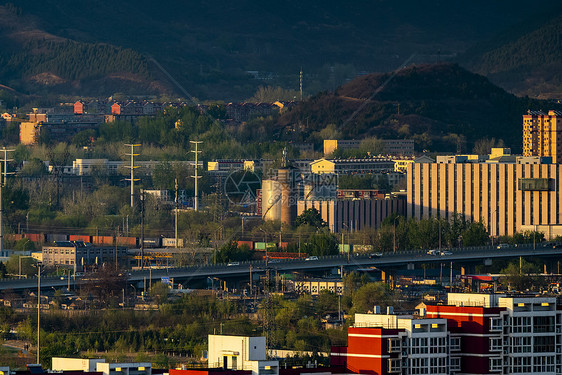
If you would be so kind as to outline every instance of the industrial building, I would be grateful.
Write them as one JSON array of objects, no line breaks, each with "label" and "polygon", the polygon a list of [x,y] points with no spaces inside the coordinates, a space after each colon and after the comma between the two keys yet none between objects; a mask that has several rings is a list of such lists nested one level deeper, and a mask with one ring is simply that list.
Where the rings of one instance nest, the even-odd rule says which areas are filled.
[{"label": "industrial building", "polygon": [[302,214],[306,209],[314,208],[319,211],[323,219],[327,224],[331,232],[350,231],[358,231],[367,228],[379,228],[384,220],[388,217],[395,214],[404,215],[406,205],[406,201],[399,197],[393,197],[388,199],[337,199],[327,200],[323,199],[313,200],[309,199],[305,200],[299,200],[297,203],[297,215]]},{"label": "industrial building", "polygon": [[42,249],[42,258],[44,266],[64,266],[73,268],[75,270],[79,269],[84,265],[100,264],[104,262],[122,262],[127,256],[127,248],[120,246],[94,247],[91,244],[80,241],[58,241],[52,246],[44,246]]},{"label": "industrial building", "polygon": [[[397,155],[409,155],[414,153],[414,140],[400,139],[381,139],[380,141],[384,144],[386,153]],[[323,151],[325,156],[332,154],[337,149],[359,149],[361,141],[359,140],[324,140],[323,147]]]},{"label": "industrial building", "polygon": [[552,237],[562,232],[562,184],[562,169],[560,164],[552,164],[550,157],[528,157],[511,155],[509,149],[493,149],[492,155],[485,158],[475,158],[465,155],[438,157],[435,163],[415,163],[408,165],[407,176],[407,198],[406,217],[419,219],[426,218],[438,218],[451,219],[455,214],[459,214],[470,220],[483,222],[491,236],[511,235],[525,228],[540,226]]}]

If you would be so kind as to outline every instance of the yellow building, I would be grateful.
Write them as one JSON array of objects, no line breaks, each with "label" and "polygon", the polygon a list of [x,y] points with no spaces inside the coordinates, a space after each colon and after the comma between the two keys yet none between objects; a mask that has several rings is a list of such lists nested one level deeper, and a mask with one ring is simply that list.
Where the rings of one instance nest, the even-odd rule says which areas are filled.
[{"label": "yellow building", "polygon": [[554,163],[558,163],[562,161],[562,124],[558,127],[558,117],[562,117],[562,112],[553,110],[549,110],[548,115],[541,111],[529,111],[527,115],[523,115],[523,156],[551,156]]},{"label": "yellow building", "polygon": [[351,149],[358,148],[360,144],[360,140],[324,140],[324,145],[323,149],[325,157],[326,156],[332,154],[335,150],[339,148],[342,149]]},{"label": "yellow building", "polygon": [[41,124],[37,122],[22,122],[20,125],[20,143],[24,145],[33,145],[37,143],[40,135]]},{"label": "yellow building", "polygon": [[560,164],[546,164],[551,158],[515,157],[515,162],[496,162],[492,160],[483,163],[466,161],[458,162],[416,163],[407,165],[407,198],[406,217],[419,219],[440,217],[450,220],[454,214],[462,214],[466,219],[483,222],[492,236],[511,235],[530,226],[562,226],[562,168]]}]

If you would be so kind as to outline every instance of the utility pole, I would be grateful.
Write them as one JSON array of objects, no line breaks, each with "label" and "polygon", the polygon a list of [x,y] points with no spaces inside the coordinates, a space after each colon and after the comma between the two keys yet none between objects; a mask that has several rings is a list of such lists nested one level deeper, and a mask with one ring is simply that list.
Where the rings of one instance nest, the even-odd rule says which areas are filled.
[{"label": "utility pole", "polygon": [[134,207],[134,182],[140,180],[134,178],[134,169],[139,167],[134,165],[134,158],[135,156],[139,156],[139,154],[135,154],[135,152],[134,148],[139,146],[140,148],[141,144],[125,144],[125,146],[127,146],[131,148],[131,152],[129,154],[125,154],[125,155],[130,156],[130,166],[126,167],[131,170],[131,175],[130,179],[124,179],[131,182],[131,186],[130,201],[131,207]]},{"label": "utility pole", "polygon": [[3,154],[3,169],[0,178],[0,252],[3,251],[3,213],[2,192],[2,188],[6,185],[7,174],[13,174],[11,173],[7,173],[7,162],[12,160],[7,160],[7,153],[15,150],[7,150],[4,146],[2,150]]},{"label": "utility pole", "polygon": [[204,142],[201,141],[191,141],[189,142],[195,145],[195,150],[190,151],[195,154],[195,160],[194,164],[195,170],[194,176],[192,176],[194,179],[195,184],[194,203],[194,210],[197,211],[199,210],[198,191],[198,179],[202,177],[198,175],[198,154],[202,152],[198,150],[198,145]]},{"label": "utility pole", "polygon": [[38,288],[37,321],[37,364],[40,364],[40,309],[41,299],[40,301],[41,295],[41,262],[37,263],[38,269]]},{"label": "utility pole", "polygon": [[145,196],[144,191],[142,188],[140,192],[141,218],[141,241],[140,245],[141,251],[141,269],[144,269],[144,233],[145,205]]},{"label": "utility pole", "polygon": [[175,182],[175,247],[177,251],[178,245],[178,181],[176,177]]}]

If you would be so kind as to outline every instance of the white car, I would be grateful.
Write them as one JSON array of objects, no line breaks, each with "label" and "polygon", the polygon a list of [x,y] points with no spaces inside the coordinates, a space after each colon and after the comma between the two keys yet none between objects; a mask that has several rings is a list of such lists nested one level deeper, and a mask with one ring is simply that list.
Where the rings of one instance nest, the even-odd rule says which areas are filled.
[{"label": "white car", "polygon": [[497,249],[501,249],[508,248],[510,245],[506,243],[499,243],[501,244],[497,245]]},{"label": "white car", "polygon": [[239,266],[239,262],[231,262],[226,265],[228,266]]},{"label": "white car", "polygon": [[453,255],[453,253],[449,251],[442,251],[441,250],[440,255],[443,256]]},{"label": "white car", "polygon": [[318,257],[316,256],[312,256],[308,257],[304,260],[307,261],[317,261],[318,259]]},{"label": "white car", "polygon": [[432,249],[434,250],[431,250],[427,251],[427,255],[430,255],[435,256],[440,255],[440,251],[438,250]]}]

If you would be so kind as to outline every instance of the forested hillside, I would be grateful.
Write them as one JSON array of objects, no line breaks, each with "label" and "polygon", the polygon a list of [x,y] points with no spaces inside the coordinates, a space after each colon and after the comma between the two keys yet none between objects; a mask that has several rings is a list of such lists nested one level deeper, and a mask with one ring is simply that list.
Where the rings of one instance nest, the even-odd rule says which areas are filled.
[{"label": "forested hillside", "polygon": [[494,82],[509,90],[518,94],[547,98],[562,98],[562,14],[558,11],[557,15],[530,21],[535,27],[521,34],[517,33],[510,38],[503,37],[500,43],[492,44],[490,48],[479,51],[469,51],[466,57],[467,61],[466,65],[472,70],[487,76]]},{"label": "forested hillside", "polygon": [[[299,69],[304,71],[303,88],[307,96],[326,89],[332,90],[342,83],[366,72],[394,70],[411,56],[416,63],[453,59],[471,45],[529,17],[528,3],[523,0],[512,0],[507,8],[503,2],[476,0],[471,2],[367,1],[343,2],[334,0],[305,2],[292,0],[283,3],[251,0],[228,2],[213,0],[181,2],[174,1],[122,0],[117,7],[114,1],[104,0],[75,2],[67,0],[0,0],[0,41],[5,63],[11,61],[12,53],[24,53],[18,60],[23,61],[26,55],[43,53],[42,49],[28,50],[24,47],[29,40],[71,40],[102,50],[95,53],[105,57],[109,51],[99,43],[122,47],[107,57],[116,61],[117,76],[107,78],[108,72],[93,70],[92,76],[67,84],[77,92],[86,89],[109,96],[116,90],[126,92],[138,86],[138,92],[143,93],[148,86],[154,92],[163,92],[160,85],[168,81],[160,70],[149,64],[152,81],[148,82],[142,70],[134,71],[146,63],[129,49],[136,51],[147,59],[154,58],[192,95],[202,99],[242,100],[251,97],[260,85],[281,86],[286,89],[299,89]],[[30,57],[30,62],[39,62],[41,67],[33,70],[34,74],[43,74],[30,85],[21,71],[5,72],[0,81],[8,79],[15,88],[33,91],[44,86],[36,82],[63,82],[79,72],[80,68],[61,66],[60,60],[45,57]],[[533,3],[537,9],[550,7],[551,0],[538,0]],[[68,51],[70,59],[65,59],[70,66],[84,61]],[[73,72],[67,77],[50,71],[55,64],[57,72]],[[107,75],[101,82],[98,74]]]},{"label": "forested hillside", "polygon": [[463,152],[470,151],[477,140],[487,137],[504,140],[505,144],[516,152],[521,151],[522,139],[521,116],[529,109],[550,108],[548,103],[517,97],[490,83],[487,78],[470,72],[454,64],[410,66],[393,74],[373,74],[360,77],[330,93],[325,93],[313,97],[279,118],[278,124],[281,134],[316,140],[333,137],[362,139],[366,137],[415,139],[418,149],[454,152],[459,146]]}]

